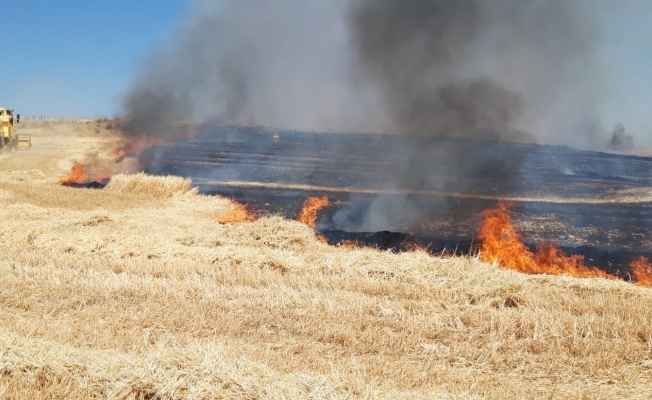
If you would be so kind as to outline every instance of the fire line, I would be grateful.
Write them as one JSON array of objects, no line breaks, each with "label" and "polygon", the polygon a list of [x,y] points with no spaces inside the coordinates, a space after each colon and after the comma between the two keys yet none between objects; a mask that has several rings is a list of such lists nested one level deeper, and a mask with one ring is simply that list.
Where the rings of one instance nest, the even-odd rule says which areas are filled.
[{"label": "fire line", "polygon": [[[485,210],[482,214],[483,221],[478,231],[478,237],[480,241],[481,257],[484,262],[497,263],[503,268],[531,274],[541,274],[564,275],[579,277],[598,277],[612,279],[619,278],[597,268],[586,265],[583,256],[579,255],[568,256],[560,249],[550,243],[542,243],[537,246],[536,252],[532,252],[522,241],[523,236],[514,229],[510,212],[510,205],[506,203],[500,203],[497,207]],[[647,259],[642,257],[632,261],[630,265],[634,282],[641,286],[652,286],[652,267]]]}]

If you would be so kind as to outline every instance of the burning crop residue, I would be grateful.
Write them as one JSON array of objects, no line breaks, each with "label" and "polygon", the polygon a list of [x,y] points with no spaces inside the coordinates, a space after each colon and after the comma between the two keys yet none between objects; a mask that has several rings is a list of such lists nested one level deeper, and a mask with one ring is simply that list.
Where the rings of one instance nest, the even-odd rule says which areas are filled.
[{"label": "burning crop residue", "polygon": [[[501,202],[496,208],[485,210],[482,214],[483,221],[478,231],[482,259],[486,262],[497,263],[504,268],[531,274],[565,275],[579,277],[599,277],[611,279],[619,278],[597,268],[586,265],[583,255],[567,255],[551,243],[542,243],[537,246],[536,253],[522,242],[523,236],[515,230],[510,214],[510,205]],[[652,286],[652,267],[646,258],[641,257],[632,261],[630,265],[634,282],[641,286]]]},{"label": "burning crop residue", "polygon": [[538,246],[535,254],[522,242],[522,236],[516,232],[509,214],[509,205],[502,203],[495,208],[486,210],[482,213],[483,221],[478,233],[478,237],[481,242],[482,256],[483,260],[489,262],[498,262],[505,268],[527,273],[538,274],[568,275],[582,277],[611,277],[607,273],[598,269],[586,266],[582,256],[568,256],[552,244],[544,243]]},{"label": "burning crop residue", "polygon": [[72,168],[68,176],[60,180],[58,184],[65,186],[93,188],[100,188],[106,185],[111,178],[112,174],[108,173],[104,173],[97,175],[93,175],[89,174],[84,164],[79,163],[75,163]]},{"label": "burning crop residue", "polygon": [[70,174],[65,178],[61,179],[58,183],[64,185],[70,183],[80,183],[84,181],[85,175],[85,168],[83,164],[75,163],[71,169]]},{"label": "burning crop residue", "polygon": [[[231,206],[229,212],[217,218],[220,224],[230,224],[237,223],[252,222],[257,219],[257,215],[248,209],[247,205],[239,203],[232,199],[230,200]],[[218,198],[222,196],[217,195]]]},{"label": "burning crop residue", "polygon": [[343,240],[336,244],[337,248],[338,247],[344,248],[350,250],[355,250],[359,248],[358,243],[354,241],[348,240]]},{"label": "burning crop residue", "polygon": [[320,210],[325,208],[329,206],[330,204],[328,196],[321,197],[308,197],[305,201],[297,221],[308,225],[312,228],[315,229],[317,225],[317,214]]},{"label": "burning crop residue", "polygon": [[535,254],[522,242],[522,236],[514,228],[509,211],[509,205],[502,203],[495,208],[486,210],[482,213],[483,222],[478,232],[478,237],[481,242],[482,257],[485,262],[498,262],[504,268],[532,274],[543,274],[568,275],[582,277],[612,277],[605,272],[585,265],[583,256],[567,256],[560,249],[549,243],[544,243],[538,246]]},{"label": "burning crop residue", "polygon": [[85,188],[100,189],[107,185],[113,176],[117,174],[135,174],[142,171],[139,161],[137,157],[143,150],[156,144],[155,142],[142,139],[136,139],[128,142],[111,153],[113,157],[107,158],[95,156],[89,156],[82,162],[75,162],[68,175],[64,178],[58,181],[58,185],[80,188]]},{"label": "burning crop residue", "polygon": [[630,264],[630,268],[632,272],[632,276],[635,281],[637,285],[644,286],[652,287],[652,265],[648,259],[644,256],[640,256],[632,261]]}]

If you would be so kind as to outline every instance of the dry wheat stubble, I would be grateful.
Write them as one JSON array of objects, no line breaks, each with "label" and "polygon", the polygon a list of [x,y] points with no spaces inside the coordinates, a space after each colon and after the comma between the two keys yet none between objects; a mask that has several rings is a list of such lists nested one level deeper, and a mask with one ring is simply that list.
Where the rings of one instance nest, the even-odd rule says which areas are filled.
[{"label": "dry wheat stubble", "polygon": [[621,282],[526,275],[501,270],[472,258],[438,259],[422,253],[394,254],[367,249],[333,248],[318,242],[309,227],[276,217],[266,217],[250,223],[224,225],[217,222],[232,205],[228,200],[197,195],[186,181],[175,177],[120,176],[104,191],[73,190],[55,185],[62,173],[57,162],[72,156],[53,144],[30,156],[23,154],[4,165],[13,172],[0,176],[0,195],[6,202],[0,213],[0,395],[9,398],[153,398],[235,398],[648,398],[652,396],[652,291]]}]

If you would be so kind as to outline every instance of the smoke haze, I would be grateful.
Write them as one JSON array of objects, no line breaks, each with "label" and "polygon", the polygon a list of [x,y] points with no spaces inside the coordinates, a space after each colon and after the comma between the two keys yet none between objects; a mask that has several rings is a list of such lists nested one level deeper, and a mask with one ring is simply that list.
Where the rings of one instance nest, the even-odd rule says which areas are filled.
[{"label": "smoke haze", "polygon": [[607,146],[608,149],[616,151],[629,151],[634,149],[634,141],[633,137],[625,132],[625,127],[621,124],[617,124],[611,133]]},{"label": "smoke haze", "polygon": [[346,15],[352,41],[359,61],[357,75],[358,81],[378,88],[394,131],[424,135],[464,136],[583,145],[589,144],[597,116],[595,110],[604,86],[604,74],[596,70],[595,53],[595,22],[593,6],[585,2],[556,0],[534,1],[508,0],[504,1],[390,0],[353,0]]},{"label": "smoke haze", "polygon": [[[596,111],[610,81],[595,59],[596,29],[599,24],[596,3],[579,0],[433,0],[227,1],[198,1],[179,27],[176,36],[152,57],[124,101],[127,135],[178,135],[171,122],[182,120],[216,121],[221,124],[263,125],[321,131],[398,133],[405,136],[393,174],[385,177],[385,188],[424,189],[465,192],[473,189],[479,181],[503,169],[506,149],[497,142],[467,145],[462,141],[447,141],[442,138],[452,137],[562,144],[587,148],[604,145],[606,135]],[[377,197],[361,225],[370,230],[391,229],[395,224],[387,218],[403,223],[422,216],[422,210],[405,197]],[[501,177],[498,187],[506,194],[519,180],[519,161],[509,166],[514,173]],[[335,218],[345,229],[349,210],[344,209]],[[442,170],[451,171],[447,178],[430,173],[435,169]],[[431,159],[432,163],[415,165],[413,160]]]},{"label": "smoke haze", "polygon": [[153,56],[124,100],[124,110],[131,134],[158,134],[166,132],[170,122],[182,119],[213,120],[228,124],[259,124],[306,129],[342,129],[356,125],[352,119],[360,118],[355,109],[359,95],[352,96],[347,77],[347,37],[342,17],[342,1],[327,2],[289,0],[285,1],[243,1],[195,2],[193,9],[177,30],[175,37]]},{"label": "smoke haze", "polygon": [[288,0],[280,1],[241,1],[197,2],[171,42],[154,55],[123,103],[131,134],[165,133],[169,122],[182,119],[215,120],[226,123],[259,124],[320,130],[385,132],[437,136],[473,136],[588,146],[599,125],[595,109],[604,89],[605,75],[596,70],[594,56],[596,16],[592,5],[579,1],[405,0],[339,0],[328,2]]}]

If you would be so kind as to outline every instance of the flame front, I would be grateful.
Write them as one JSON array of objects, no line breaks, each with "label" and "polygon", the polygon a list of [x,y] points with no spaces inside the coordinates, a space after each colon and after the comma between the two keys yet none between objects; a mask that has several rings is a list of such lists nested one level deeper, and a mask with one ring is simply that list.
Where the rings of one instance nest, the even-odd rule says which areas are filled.
[{"label": "flame front", "polygon": [[57,184],[63,185],[71,183],[83,183],[86,175],[84,165],[79,163],[75,163],[72,168],[68,176],[60,180]]},{"label": "flame front", "polygon": [[630,264],[630,268],[636,285],[643,286],[652,287],[652,265],[648,259],[644,256],[640,256],[632,261]]},{"label": "flame front", "polygon": [[91,178],[88,173],[85,166],[80,163],[75,163],[72,168],[68,176],[58,181],[58,184],[62,185],[73,184],[84,184],[92,182],[101,182],[110,179],[112,176],[112,174],[108,173],[101,174],[97,176]]},{"label": "flame front", "polygon": [[317,215],[318,211],[329,206],[329,200],[327,196],[321,197],[308,197],[305,201],[302,208],[301,212],[297,220],[302,223],[306,224],[315,229],[317,224]]},{"label": "flame front", "polygon": [[[218,218],[218,222],[222,224],[240,223],[247,222],[252,222],[256,220],[257,216],[248,209],[246,205],[237,202],[236,200],[230,199],[231,207],[230,211],[226,214]],[[216,197],[222,197],[217,195]]]},{"label": "flame front", "polygon": [[534,254],[522,241],[522,236],[514,228],[510,214],[509,205],[501,203],[496,208],[485,210],[482,214],[483,222],[478,232],[478,237],[481,243],[481,256],[484,261],[498,264],[504,268],[532,274],[542,274],[567,275],[581,277],[600,277],[616,279],[617,278],[599,269],[584,265],[584,257],[578,255],[568,256],[560,249],[549,243],[540,244]]}]

